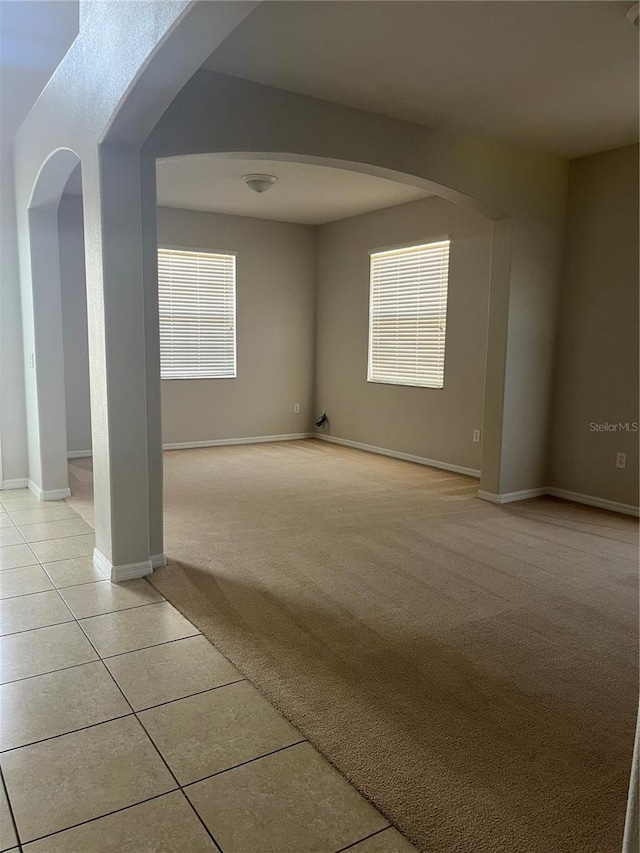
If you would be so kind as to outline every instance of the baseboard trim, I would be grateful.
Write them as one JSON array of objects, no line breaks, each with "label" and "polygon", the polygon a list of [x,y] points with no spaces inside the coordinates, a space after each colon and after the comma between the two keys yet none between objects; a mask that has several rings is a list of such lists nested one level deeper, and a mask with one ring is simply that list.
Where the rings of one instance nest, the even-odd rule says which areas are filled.
[{"label": "baseboard trim", "polygon": [[84,458],[92,458],[92,450],[86,450],[84,451],[67,451],[67,459]]},{"label": "baseboard trim", "polygon": [[3,490],[10,490],[15,489],[28,488],[28,478],[16,478],[18,479],[3,480],[1,488]]},{"label": "baseboard trim", "polygon": [[479,478],[481,471],[440,461],[366,444],[350,440],[318,433],[313,433],[312,437],[324,441],[389,457],[403,460],[468,476]]},{"label": "baseboard trim", "polygon": [[165,553],[157,555],[152,555],[150,558],[152,567],[155,571],[155,569],[163,567],[167,565],[167,559]]},{"label": "baseboard trim", "polygon": [[244,437],[235,439],[223,439],[188,442],[163,444],[163,450],[174,450],[200,448],[248,444],[288,441],[305,439],[314,436],[314,433],[301,433],[277,435]]},{"label": "baseboard trim", "polygon": [[478,490],[477,497],[488,502],[499,505],[514,502],[526,500],[548,494],[548,489],[544,487],[499,494]]},{"label": "baseboard trim", "polygon": [[550,487],[545,491],[549,495],[563,499],[627,515],[636,517],[640,516],[640,508],[635,506],[593,496],[578,493],[554,487]]},{"label": "baseboard trim", "polygon": [[65,499],[71,495],[71,490],[67,486],[67,488],[52,490],[43,490],[36,484],[32,481],[28,479],[28,488],[39,501],[53,501]]},{"label": "baseboard trim", "polygon": [[153,569],[151,560],[137,563],[117,566],[112,565],[108,559],[95,547],[93,554],[93,562],[95,567],[114,583],[123,582],[129,580],[143,577],[152,573]]},{"label": "baseboard trim", "polygon": [[578,493],[554,487],[542,487],[538,488],[509,493],[497,494],[479,491],[477,496],[481,499],[499,505],[544,496],[553,496],[561,499],[623,514],[636,517],[640,516],[640,508],[611,500]]}]

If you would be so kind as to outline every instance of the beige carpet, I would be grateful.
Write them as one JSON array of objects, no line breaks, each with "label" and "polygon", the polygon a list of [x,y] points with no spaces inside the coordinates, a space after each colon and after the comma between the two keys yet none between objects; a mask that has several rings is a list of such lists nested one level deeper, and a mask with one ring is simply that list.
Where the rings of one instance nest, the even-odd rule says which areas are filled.
[{"label": "beige carpet", "polygon": [[[614,853],[620,850],[637,702],[638,538],[635,520],[549,498],[498,508],[475,499],[476,480],[309,440],[296,442],[165,453],[166,552],[173,562],[152,576],[152,583],[211,639],[290,718],[312,742],[424,852],[455,853]],[[75,504],[86,516],[91,510],[87,463],[73,464]]]}]

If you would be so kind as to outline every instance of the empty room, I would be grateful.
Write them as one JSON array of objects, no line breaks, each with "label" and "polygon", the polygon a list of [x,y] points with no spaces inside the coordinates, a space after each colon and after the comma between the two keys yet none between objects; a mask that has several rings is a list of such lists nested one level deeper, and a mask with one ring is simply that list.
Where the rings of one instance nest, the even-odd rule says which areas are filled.
[{"label": "empty room", "polygon": [[638,562],[639,468],[638,3],[575,0],[291,2],[1,0],[0,509],[0,853],[410,853],[638,853]]}]

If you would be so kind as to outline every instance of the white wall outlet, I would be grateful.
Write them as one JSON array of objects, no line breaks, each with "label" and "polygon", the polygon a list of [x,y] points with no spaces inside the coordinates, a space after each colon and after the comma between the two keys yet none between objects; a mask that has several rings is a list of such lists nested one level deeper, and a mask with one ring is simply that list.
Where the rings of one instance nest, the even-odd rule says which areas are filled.
[{"label": "white wall outlet", "polygon": [[293,412],[296,414],[300,413],[300,405],[299,403],[295,403],[294,406]]},{"label": "white wall outlet", "polygon": [[29,356],[29,368],[34,368],[35,366],[35,356],[33,352],[31,352]]},{"label": "white wall outlet", "polygon": [[473,442],[478,443],[480,442],[481,438],[481,433],[480,429],[474,429],[473,432],[473,439],[472,437]]},{"label": "white wall outlet", "polygon": [[616,467],[620,469],[625,469],[626,467],[627,453],[618,452],[616,455]]}]

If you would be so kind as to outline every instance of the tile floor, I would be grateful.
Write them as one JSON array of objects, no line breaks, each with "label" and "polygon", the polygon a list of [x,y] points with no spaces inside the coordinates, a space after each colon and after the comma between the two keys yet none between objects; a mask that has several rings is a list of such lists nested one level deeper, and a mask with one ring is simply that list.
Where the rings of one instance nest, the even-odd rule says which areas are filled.
[{"label": "tile floor", "polygon": [[213,853],[339,853],[408,853],[415,849],[254,689],[228,661],[143,578],[114,586],[92,565],[93,531],[66,502],[41,504],[25,490],[1,491],[0,499],[0,850],[30,853]]}]

